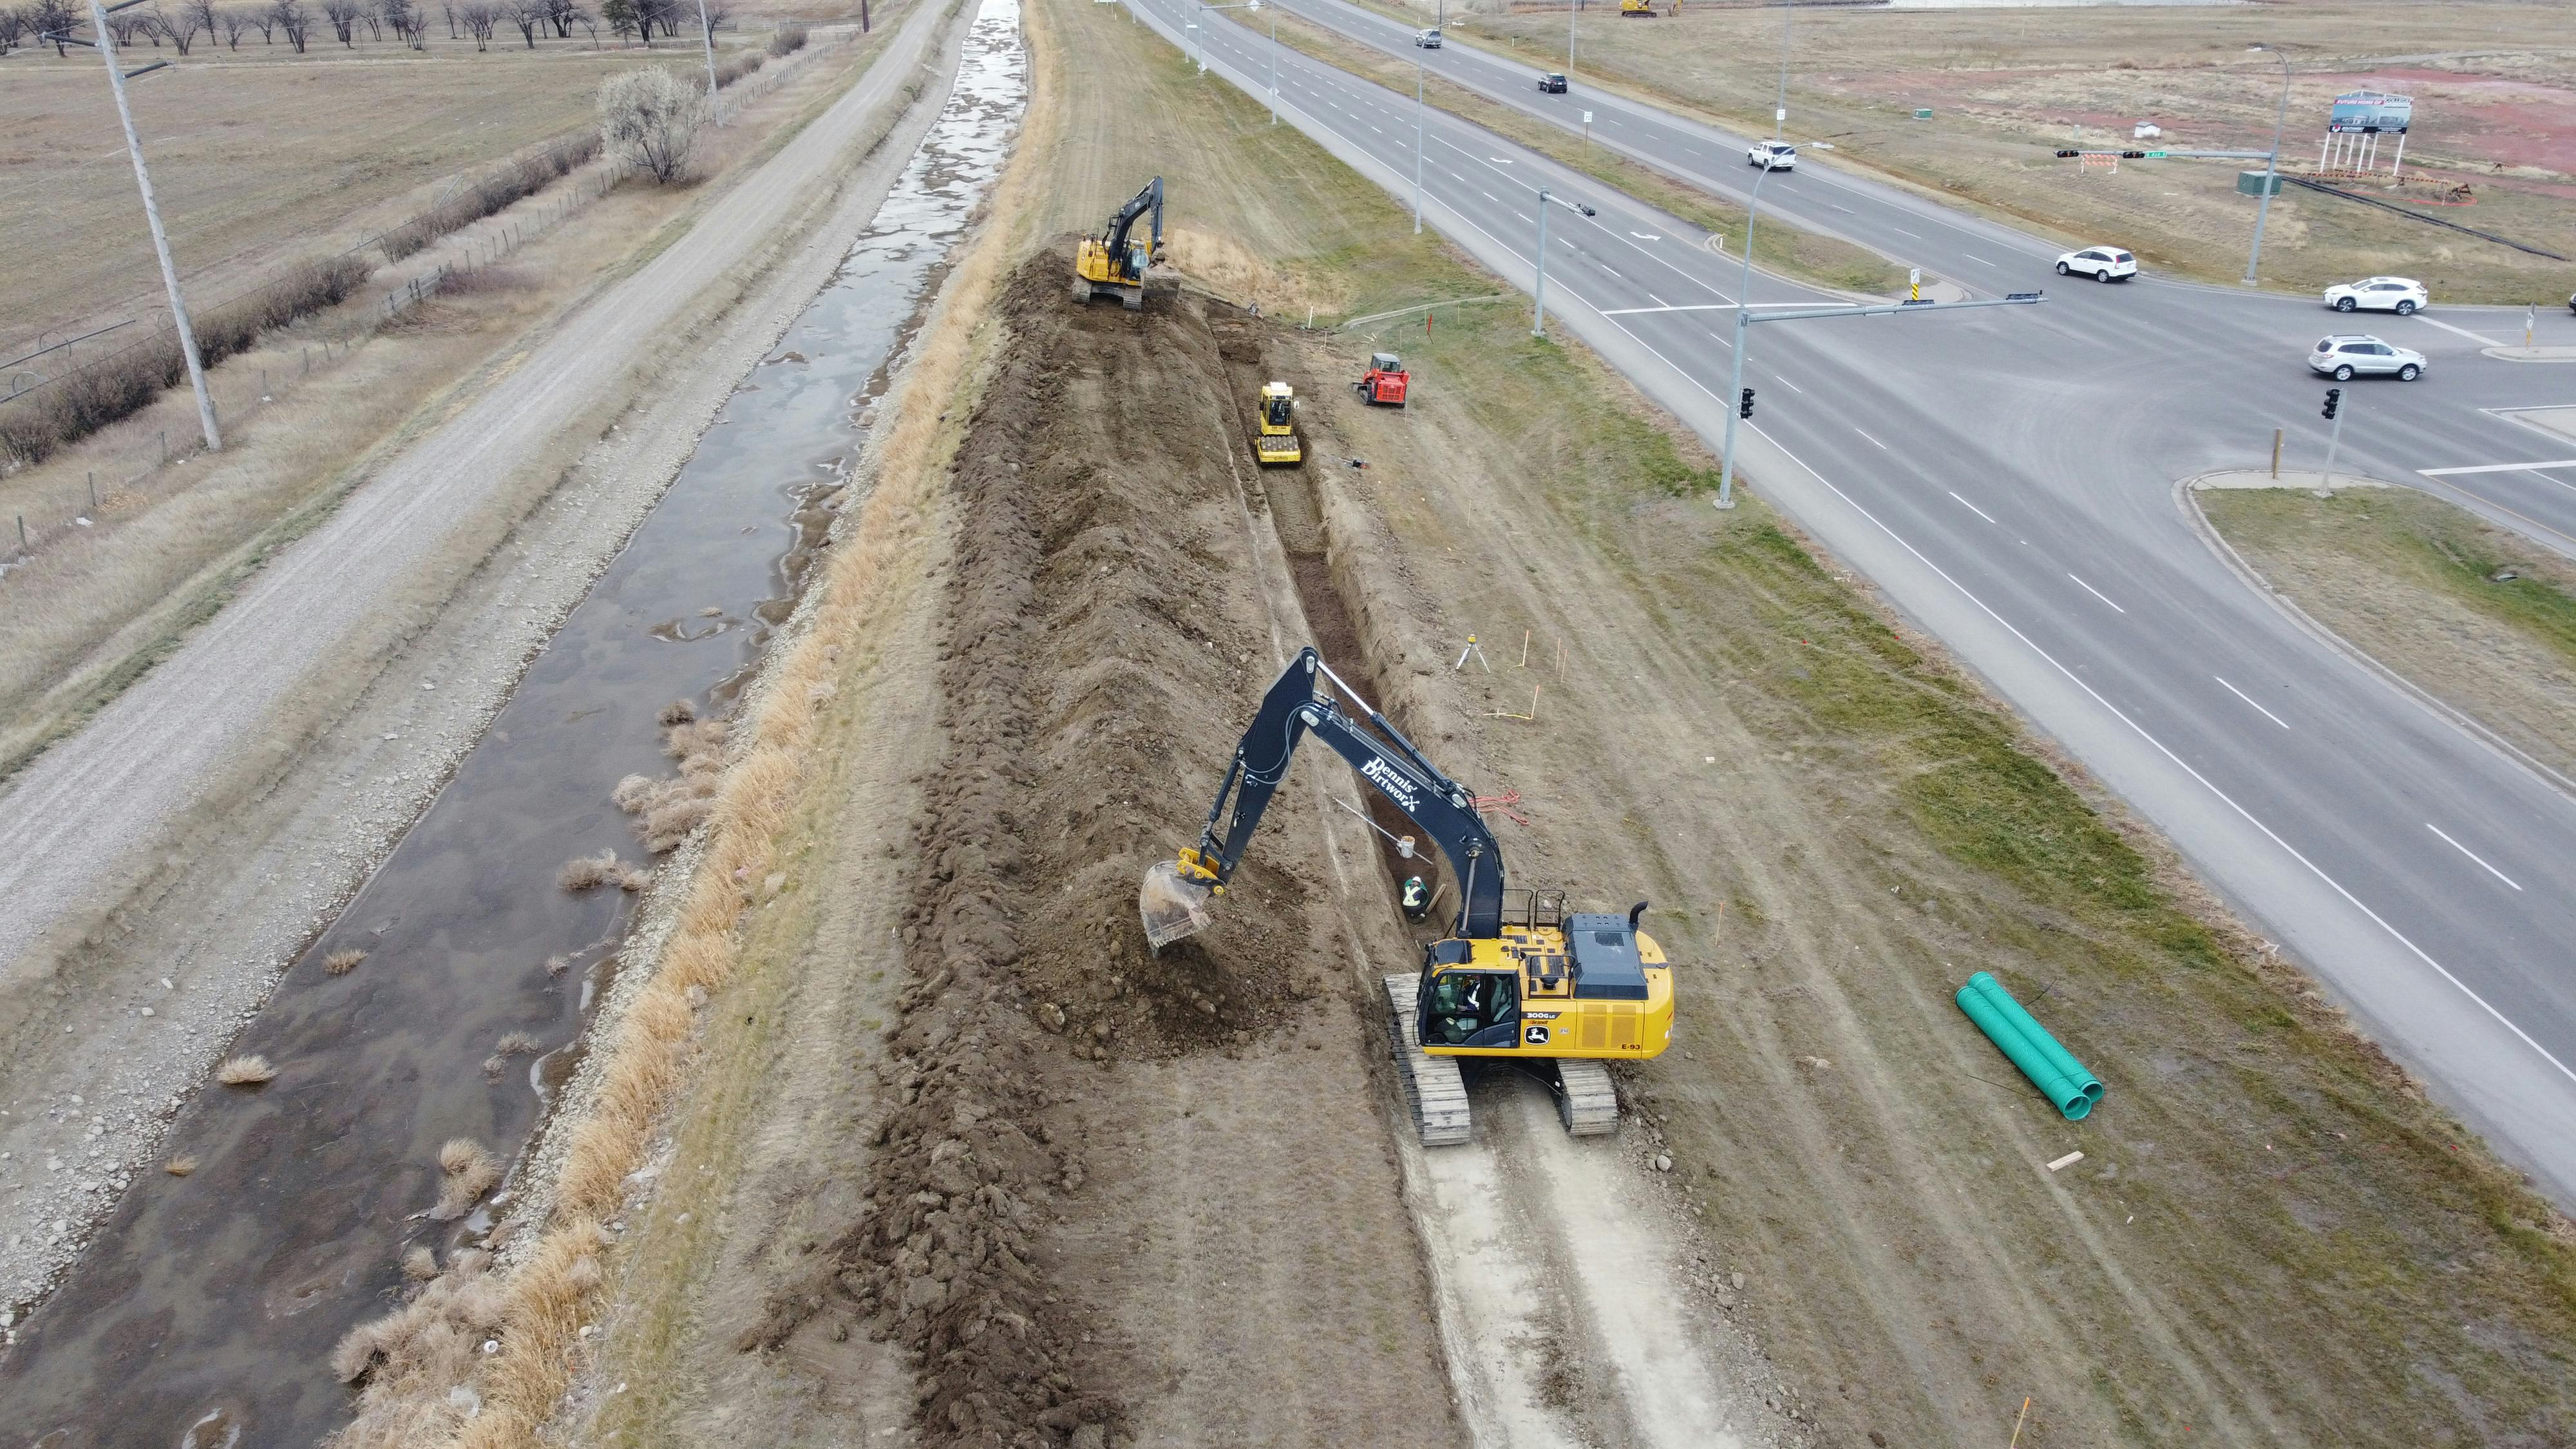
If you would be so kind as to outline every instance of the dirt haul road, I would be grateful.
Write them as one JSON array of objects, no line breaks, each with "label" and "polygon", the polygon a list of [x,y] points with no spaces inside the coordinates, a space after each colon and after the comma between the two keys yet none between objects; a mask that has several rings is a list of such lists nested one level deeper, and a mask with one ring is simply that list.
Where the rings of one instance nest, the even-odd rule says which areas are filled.
[{"label": "dirt haul road", "polygon": [[385,467],[312,534],[268,566],[233,603],[81,731],[48,751],[0,799],[0,948],[0,984],[14,989],[41,972],[83,919],[116,903],[132,858],[246,760],[264,757],[263,727],[278,708],[330,670],[363,666],[340,655],[416,574],[453,565],[462,540],[522,464],[565,426],[587,417],[698,302],[700,286],[755,256],[807,200],[818,175],[852,144],[883,101],[908,81],[947,8],[922,5],[881,63],[658,255],[596,296],[506,369],[510,376]]}]

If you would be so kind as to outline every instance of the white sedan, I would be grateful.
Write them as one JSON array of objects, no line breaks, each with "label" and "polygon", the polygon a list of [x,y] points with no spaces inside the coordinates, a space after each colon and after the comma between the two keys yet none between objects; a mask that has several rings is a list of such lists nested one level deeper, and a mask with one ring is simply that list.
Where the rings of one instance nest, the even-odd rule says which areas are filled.
[{"label": "white sedan", "polygon": [[2358,310],[2384,310],[2404,317],[2429,304],[2429,292],[2422,282],[2402,277],[2377,276],[2353,283],[2334,285],[2323,293],[2326,305],[2338,311],[2348,313]]},{"label": "white sedan", "polygon": [[2138,270],[2135,258],[2129,251],[2109,246],[2095,246],[2063,254],[2056,260],[2055,269],[2059,275],[2086,274],[2101,282],[2133,278]]},{"label": "white sedan", "polygon": [[1747,164],[1767,170],[1794,170],[1798,161],[1795,146],[1774,142],[1770,143],[1756,143],[1747,150]]}]

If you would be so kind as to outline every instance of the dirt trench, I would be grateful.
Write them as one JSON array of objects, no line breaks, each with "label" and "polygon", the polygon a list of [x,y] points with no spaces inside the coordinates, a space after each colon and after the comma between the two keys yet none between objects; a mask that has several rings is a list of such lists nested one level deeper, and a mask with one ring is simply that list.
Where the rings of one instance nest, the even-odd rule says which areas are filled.
[{"label": "dirt trench", "polygon": [[1238,400],[1203,298],[1158,296],[1144,316],[1069,302],[1066,246],[1043,251],[1017,273],[1000,304],[1011,334],[953,470],[953,549],[936,691],[948,751],[924,787],[901,937],[909,986],[889,1033],[888,1100],[861,1206],[807,1281],[783,1285],[744,1346],[776,1345],[820,1313],[856,1320],[914,1356],[925,1444],[1459,1442],[1434,1314],[1387,1127],[1380,1028],[1352,988],[1351,952],[1311,812],[1277,810],[1208,934],[1152,955],[1134,913],[1140,872],[1195,837],[1241,728],[1305,626],[1262,595]]}]

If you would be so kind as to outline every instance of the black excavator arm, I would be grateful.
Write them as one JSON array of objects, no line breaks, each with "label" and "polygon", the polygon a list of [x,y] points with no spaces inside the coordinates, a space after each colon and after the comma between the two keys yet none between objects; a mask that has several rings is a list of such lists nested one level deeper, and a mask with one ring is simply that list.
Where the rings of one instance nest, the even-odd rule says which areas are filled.
[{"label": "black excavator arm", "polygon": [[[1486,939],[1499,935],[1505,874],[1498,843],[1474,808],[1472,794],[1434,767],[1401,732],[1329,670],[1310,646],[1293,661],[1268,692],[1252,724],[1243,735],[1196,850],[1183,852],[1183,868],[1220,889],[1233,875],[1302,738],[1311,732],[1351,763],[1365,783],[1415,822],[1443,853],[1460,885],[1461,903],[1453,935]],[[1364,713],[1375,734],[1361,728],[1329,690],[1319,692],[1318,675]]]},{"label": "black excavator arm", "polygon": [[1163,181],[1158,175],[1110,217],[1104,228],[1104,246],[1116,265],[1124,269],[1128,263],[1128,239],[1135,220],[1151,210],[1149,260],[1161,254],[1163,241]]}]

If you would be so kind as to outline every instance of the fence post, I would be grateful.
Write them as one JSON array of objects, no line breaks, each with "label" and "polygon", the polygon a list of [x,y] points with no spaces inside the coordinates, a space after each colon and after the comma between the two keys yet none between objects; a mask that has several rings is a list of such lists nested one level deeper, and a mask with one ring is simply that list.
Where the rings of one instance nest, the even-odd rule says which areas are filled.
[{"label": "fence post", "polygon": [[160,449],[160,458],[161,464],[166,466],[169,460],[166,429],[158,433]]},{"label": "fence post", "polygon": [[23,514],[18,514],[16,520],[21,552],[27,548],[27,534]]},{"label": "fence post", "polygon": [[92,469],[87,476],[89,497],[91,509],[93,514],[97,512],[99,507],[95,484],[95,473]]}]

